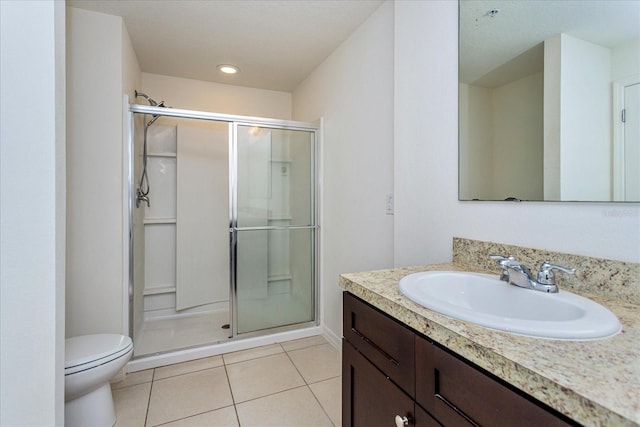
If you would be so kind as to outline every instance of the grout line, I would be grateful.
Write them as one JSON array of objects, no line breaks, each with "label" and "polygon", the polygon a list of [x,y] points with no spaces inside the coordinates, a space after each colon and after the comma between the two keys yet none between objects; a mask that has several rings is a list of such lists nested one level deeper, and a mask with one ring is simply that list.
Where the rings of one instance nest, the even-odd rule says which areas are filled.
[{"label": "grout line", "polygon": [[[340,375],[328,378],[311,383],[307,382],[307,380],[302,374],[292,359],[288,351],[285,350],[285,353],[291,362],[302,378],[311,394],[322,410],[331,424],[335,426],[333,423],[333,421],[327,411],[313,391],[310,386],[310,384],[316,384],[323,381],[336,378],[342,376]],[[317,347],[326,344],[321,344],[313,345],[305,347],[298,349],[292,350],[290,351],[295,351],[310,348]]]},{"label": "grout line", "polygon": [[236,420],[238,424],[239,427],[241,427],[241,424],[239,416],[237,409],[237,405],[234,404],[233,406],[236,416]]},{"label": "grout line", "polygon": [[230,393],[234,410],[236,416],[236,420],[238,424],[239,427],[240,425],[240,420],[237,408],[235,397],[233,392],[233,388],[231,386],[226,363],[224,361],[224,356],[223,359],[223,366],[225,371],[225,375],[227,380],[227,384],[229,388]]},{"label": "grout line", "polygon": [[312,385],[320,383],[326,381],[334,379],[339,378],[343,375],[341,374],[338,375],[326,378],[309,383],[309,385]]},{"label": "grout line", "polygon": [[[306,379],[302,374],[292,359],[287,351],[285,351],[285,353],[289,359],[296,370],[302,378],[305,383],[306,387],[307,388],[326,416],[327,418],[331,423],[333,426],[333,420],[332,422],[331,418],[324,407],[313,392]],[[307,348],[315,347],[316,346],[311,346],[309,347],[304,347]]]},{"label": "grout line", "polygon": [[144,422],[143,426],[147,427],[147,424],[149,413],[151,397],[153,389],[155,374],[155,369],[154,367],[153,372],[152,379],[148,397],[147,402],[145,414]]},{"label": "grout line", "polygon": [[[232,404],[218,408],[212,409],[197,413],[173,420],[169,420],[160,424],[148,427],[155,427],[171,423],[188,418],[189,418],[232,406],[233,406],[236,414],[236,420],[239,422],[237,411],[235,407],[235,400],[231,388],[226,367],[223,365],[217,367],[200,370],[192,372],[189,372],[171,377],[163,378],[153,381],[151,389],[153,389],[153,384],[157,381],[163,381],[167,379],[178,377],[178,376],[190,374],[196,372],[201,372],[205,370],[211,369],[224,368],[227,382],[232,400]],[[151,390],[149,396],[149,400],[147,406],[147,413],[145,418],[145,422],[144,426],[147,426],[147,422],[150,405]],[[158,368],[154,368],[154,378],[155,376],[155,369]]]},{"label": "grout line", "polygon": [[154,426],[149,426],[152,427],[158,427],[169,424],[179,421],[191,418],[202,415],[208,413],[213,412],[227,408],[231,407],[235,407],[235,405],[227,405],[229,406],[224,406],[219,408],[213,409],[198,413],[190,415],[180,418],[174,420],[170,420]]},{"label": "grout line", "polygon": [[[274,395],[284,392],[307,386],[308,388],[308,385],[305,379],[300,372],[287,353],[283,352],[264,356],[246,361],[234,363],[233,365],[245,362],[255,361],[259,359],[263,359],[282,355],[286,356],[298,374],[301,379],[303,380],[303,384],[296,386],[273,392],[265,395],[252,398],[241,402],[237,402],[237,404],[241,404],[255,400]],[[231,388],[228,372],[226,370],[227,366],[225,364],[225,370],[227,373],[227,378],[229,382],[230,388]],[[234,405],[236,405],[235,398],[234,399]],[[233,398],[233,391],[232,396]]]},{"label": "grout line", "polygon": [[235,406],[236,404],[235,395],[234,397],[233,389],[230,383],[229,375],[227,370],[227,366],[225,365],[224,364],[225,375],[227,380],[227,384],[229,388],[230,393],[232,398],[233,405]]},{"label": "grout line", "polygon": [[305,349],[309,348],[316,347],[324,345],[331,345],[328,341],[324,340],[327,342],[316,344],[311,344],[303,347],[291,349],[292,350],[287,350],[282,346],[284,351],[288,353],[289,352],[291,352]]},{"label": "grout line", "polygon": [[285,351],[285,353],[287,357],[298,373],[303,380],[306,386],[310,385],[309,384],[304,376],[300,371],[293,360],[292,359],[288,352]]},{"label": "grout line", "polygon": [[302,388],[309,388],[308,385],[304,384],[303,385],[295,386],[291,388],[286,389],[270,393],[266,395],[256,397],[240,402],[239,401],[237,405],[233,405],[235,406],[262,399],[280,394],[294,390]]},{"label": "grout line", "polygon": [[[172,378],[204,371],[219,368],[225,366],[224,363],[222,365],[203,368],[198,369],[191,371],[181,373],[172,375],[166,377],[155,379],[155,369],[154,372],[154,381],[161,381]],[[190,361],[186,362],[180,362],[183,363],[189,363]],[[167,366],[173,366],[171,365],[164,365]],[[200,359],[195,359],[198,360]]]},{"label": "grout line", "polygon": [[331,423],[335,427],[333,421],[327,411],[313,391],[309,386],[307,386],[309,389],[312,395],[323,411]]},{"label": "grout line", "polygon": [[232,365],[249,361],[263,358],[276,355],[283,353],[287,353],[286,352],[280,345],[282,351],[270,354],[252,357],[251,358],[234,362],[227,362],[225,358],[224,357],[225,354],[231,354],[245,351],[249,351],[254,350],[258,348],[267,347],[278,344],[279,346],[279,343],[274,343],[245,350],[241,350],[237,352],[226,353],[221,355],[223,359],[223,362],[225,366]]}]

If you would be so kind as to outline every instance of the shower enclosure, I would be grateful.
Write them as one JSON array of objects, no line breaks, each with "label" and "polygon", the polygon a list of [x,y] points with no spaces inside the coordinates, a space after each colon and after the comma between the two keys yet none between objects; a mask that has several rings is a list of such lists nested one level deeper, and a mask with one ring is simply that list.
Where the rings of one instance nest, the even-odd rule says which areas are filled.
[{"label": "shower enclosure", "polygon": [[175,109],[152,105],[130,105],[131,138],[130,193],[130,332],[134,342],[134,357],[144,356],[313,325],[317,325],[317,202],[316,154],[318,129],[314,124]]}]

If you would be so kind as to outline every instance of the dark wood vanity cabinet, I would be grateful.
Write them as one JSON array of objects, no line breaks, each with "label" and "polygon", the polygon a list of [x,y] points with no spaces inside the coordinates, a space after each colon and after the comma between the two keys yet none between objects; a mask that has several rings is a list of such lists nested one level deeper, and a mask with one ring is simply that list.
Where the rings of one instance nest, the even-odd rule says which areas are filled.
[{"label": "dark wood vanity cabinet", "polygon": [[343,426],[364,427],[395,426],[395,416],[406,417],[410,425],[421,427],[439,427],[440,425],[414,402],[413,398],[408,395],[400,388],[384,373],[376,367],[359,352],[347,341],[343,339]]},{"label": "dark wood vanity cabinet", "polygon": [[362,427],[396,426],[395,417],[406,417],[410,425],[420,427],[441,426],[414,402],[415,379],[415,332],[347,293],[344,293],[344,326],[342,379],[343,413],[343,426]]},{"label": "dark wood vanity cabinet", "polygon": [[343,360],[342,395],[343,407],[343,427],[371,427],[396,425],[395,416],[406,417],[409,425],[418,427],[429,426],[510,426],[568,426],[577,424],[521,392],[512,388],[461,358],[453,354],[365,302],[345,291],[344,296]]}]

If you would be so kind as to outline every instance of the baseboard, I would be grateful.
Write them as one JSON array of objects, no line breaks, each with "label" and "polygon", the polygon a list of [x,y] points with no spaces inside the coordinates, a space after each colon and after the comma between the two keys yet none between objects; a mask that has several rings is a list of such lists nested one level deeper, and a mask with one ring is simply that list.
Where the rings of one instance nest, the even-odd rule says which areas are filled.
[{"label": "baseboard", "polygon": [[337,335],[331,330],[325,327],[324,327],[321,335],[334,347],[340,351],[341,351],[342,345],[342,341],[341,337]]}]

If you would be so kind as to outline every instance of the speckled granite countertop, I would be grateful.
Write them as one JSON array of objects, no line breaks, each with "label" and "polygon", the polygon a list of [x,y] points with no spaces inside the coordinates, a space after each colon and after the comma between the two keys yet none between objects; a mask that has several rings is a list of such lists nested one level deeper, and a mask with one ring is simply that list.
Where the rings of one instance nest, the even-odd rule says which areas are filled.
[{"label": "speckled granite countertop", "polygon": [[405,275],[421,271],[440,270],[487,272],[481,268],[459,262],[426,266],[344,274],[339,278],[341,287],[465,358],[585,426],[640,426],[640,306],[619,300],[572,291],[588,297],[610,309],[618,316],[622,324],[622,332],[611,338],[593,341],[572,342],[524,337],[490,329],[467,322],[450,318],[416,304],[399,293],[398,282]]}]

